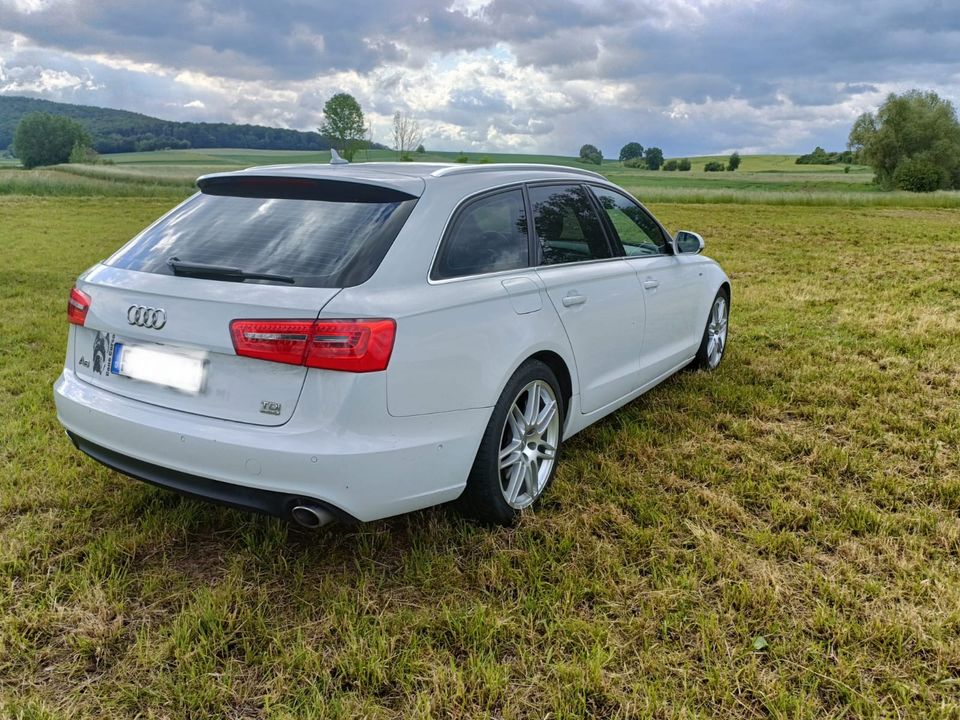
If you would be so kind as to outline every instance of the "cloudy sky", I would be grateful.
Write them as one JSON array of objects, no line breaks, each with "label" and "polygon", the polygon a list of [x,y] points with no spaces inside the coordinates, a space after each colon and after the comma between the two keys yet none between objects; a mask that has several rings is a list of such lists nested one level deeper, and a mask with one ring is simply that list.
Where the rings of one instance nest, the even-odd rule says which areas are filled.
[{"label": "cloudy sky", "polygon": [[935,90],[957,104],[960,99],[960,0],[479,0],[186,0],[0,0],[0,92],[127,109],[170,119],[246,122],[302,129],[316,129],[325,99],[339,90],[354,94],[373,123],[375,140],[389,144],[392,112],[405,109],[421,122],[428,147],[450,150],[515,151],[574,154],[585,141],[598,145],[609,158],[628,140],[662,147],[668,156],[720,152],[805,152],[818,145],[841,150],[855,116],[878,105],[887,94],[916,87]]}]

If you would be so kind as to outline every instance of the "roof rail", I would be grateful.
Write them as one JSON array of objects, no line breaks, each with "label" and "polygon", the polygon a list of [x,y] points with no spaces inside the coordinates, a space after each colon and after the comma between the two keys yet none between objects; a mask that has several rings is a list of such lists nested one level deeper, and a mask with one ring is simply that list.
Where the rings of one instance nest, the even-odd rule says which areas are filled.
[{"label": "roof rail", "polygon": [[453,175],[487,172],[512,171],[540,171],[572,173],[602,179],[607,179],[602,175],[593,171],[579,168],[550,164],[528,163],[487,163],[478,165],[455,165],[439,168],[430,174],[435,177],[441,177]]}]

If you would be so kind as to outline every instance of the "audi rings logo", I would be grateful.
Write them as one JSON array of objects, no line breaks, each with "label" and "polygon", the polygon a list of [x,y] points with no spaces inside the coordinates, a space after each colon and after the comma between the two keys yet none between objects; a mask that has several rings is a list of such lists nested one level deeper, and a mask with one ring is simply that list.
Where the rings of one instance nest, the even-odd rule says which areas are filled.
[{"label": "audi rings logo", "polygon": [[135,326],[158,330],[163,328],[166,323],[166,313],[164,309],[147,307],[139,305],[132,305],[128,308],[127,315],[128,323]]}]

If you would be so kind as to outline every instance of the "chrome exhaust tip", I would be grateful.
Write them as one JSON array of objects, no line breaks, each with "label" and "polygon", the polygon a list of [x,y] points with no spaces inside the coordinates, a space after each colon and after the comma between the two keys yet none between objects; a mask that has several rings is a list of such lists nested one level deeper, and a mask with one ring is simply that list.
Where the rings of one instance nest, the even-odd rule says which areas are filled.
[{"label": "chrome exhaust tip", "polygon": [[309,529],[317,529],[331,523],[335,518],[331,513],[319,505],[309,504],[298,504],[291,509],[291,518],[300,526]]}]

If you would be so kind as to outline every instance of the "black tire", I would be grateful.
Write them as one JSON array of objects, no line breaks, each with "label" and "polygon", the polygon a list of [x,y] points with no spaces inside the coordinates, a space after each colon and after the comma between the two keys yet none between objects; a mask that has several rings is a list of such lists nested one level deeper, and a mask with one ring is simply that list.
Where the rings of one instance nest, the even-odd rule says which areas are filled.
[{"label": "black tire", "polygon": [[715,370],[721,363],[726,351],[728,335],[725,329],[719,358],[712,358],[710,350],[711,328],[714,322],[715,309],[719,300],[724,301],[724,327],[729,321],[730,293],[724,286],[718,292],[711,304],[705,324],[700,345],[693,361],[688,365],[688,369],[695,370]]},{"label": "black tire", "polygon": [[458,501],[458,509],[464,515],[490,524],[509,525],[513,524],[525,508],[517,508],[508,503],[499,459],[503,443],[509,431],[507,415],[532,382],[540,381],[547,384],[552,391],[555,399],[559,423],[559,432],[548,476],[531,502],[526,507],[535,507],[549,487],[556,472],[565,417],[564,401],[556,376],[547,365],[537,360],[529,360],[520,367],[509,380],[492,413],[482,439],[464,491]]}]

